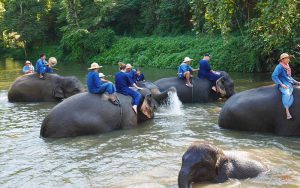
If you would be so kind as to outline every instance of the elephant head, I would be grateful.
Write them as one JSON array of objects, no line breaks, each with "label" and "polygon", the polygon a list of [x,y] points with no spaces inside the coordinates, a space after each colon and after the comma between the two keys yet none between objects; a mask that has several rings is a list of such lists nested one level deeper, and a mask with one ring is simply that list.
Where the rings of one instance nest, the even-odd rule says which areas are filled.
[{"label": "elephant head", "polygon": [[152,82],[146,81],[142,81],[144,82],[139,82],[136,84],[140,87],[146,88],[150,90],[151,94],[155,100],[157,104],[159,104],[163,103],[164,100],[168,97],[169,93],[170,92],[174,92],[174,93],[176,92],[176,88],[175,87],[171,87],[165,91],[161,92],[160,91],[158,87],[154,84]]},{"label": "elephant head", "polygon": [[217,174],[218,162],[219,164],[220,160],[224,155],[223,151],[209,144],[198,142],[194,142],[188,149],[184,154],[182,158],[182,166],[178,178],[178,182],[179,188],[189,188],[191,183],[194,182],[213,181]]},{"label": "elephant head", "polygon": [[234,91],[234,83],[233,81],[227,72],[224,71],[220,71],[222,77],[216,82],[217,87],[220,92],[222,97],[227,98],[231,97],[235,92]]},{"label": "elephant head", "polygon": [[84,87],[80,81],[75,77],[71,76],[72,77],[59,77],[55,85],[56,85],[52,92],[54,97],[58,99],[62,99],[67,98],[71,96],[79,93],[84,92]]},{"label": "elephant head", "polygon": [[142,94],[143,98],[142,104],[139,105],[138,110],[138,122],[142,122],[153,118],[154,116],[154,108],[155,110],[158,106],[159,105],[152,95],[150,90],[146,88],[142,89],[144,90],[140,90],[138,91]]}]

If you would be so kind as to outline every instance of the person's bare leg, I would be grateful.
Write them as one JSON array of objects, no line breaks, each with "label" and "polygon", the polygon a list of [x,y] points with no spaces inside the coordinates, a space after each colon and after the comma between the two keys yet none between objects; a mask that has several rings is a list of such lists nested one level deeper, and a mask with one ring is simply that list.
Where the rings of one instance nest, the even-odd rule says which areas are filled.
[{"label": "person's bare leg", "polygon": [[186,81],[186,85],[189,87],[193,87],[193,86],[190,81],[191,76],[190,72],[186,72],[185,75]]},{"label": "person's bare leg", "polygon": [[286,115],[288,120],[292,118],[292,117],[289,111],[289,108],[285,108],[286,110]]}]

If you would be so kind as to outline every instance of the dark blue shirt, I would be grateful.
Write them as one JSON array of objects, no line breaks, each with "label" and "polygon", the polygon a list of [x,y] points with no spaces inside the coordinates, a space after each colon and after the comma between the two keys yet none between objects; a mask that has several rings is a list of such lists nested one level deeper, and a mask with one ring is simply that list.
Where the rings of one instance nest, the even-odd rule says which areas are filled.
[{"label": "dark blue shirt", "polygon": [[128,91],[130,92],[131,89],[128,87],[131,87],[134,83],[132,79],[130,77],[128,73],[126,73],[119,71],[121,72],[118,72],[115,76],[115,83],[116,89],[118,93],[121,93],[125,95],[128,95]]},{"label": "dark blue shirt", "polygon": [[198,77],[200,78],[204,78],[208,77],[211,72],[211,67],[208,62],[208,60],[205,60],[203,59],[199,61],[199,68]]},{"label": "dark blue shirt", "polygon": [[87,76],[87,82],[88,90],[90,93],[94,93],[95,94],[99,93],[101,86],[102,82],[100,78],[99,77],[99,73],[98,73],[94,71],[90,71]]},{"label": "dark blue shirt", "polygon": [[143,74],[137,75],[139,74],[135,74],[134,81],[135,79],[135,83],[136,82],[144,81],[145,79]]},{"label": "dark blue shirt", "polygon": [[133,81],[134,81],[136,73],[137,72],[133,69],[132,68],[130,72],[126,72],[132,80]]}]

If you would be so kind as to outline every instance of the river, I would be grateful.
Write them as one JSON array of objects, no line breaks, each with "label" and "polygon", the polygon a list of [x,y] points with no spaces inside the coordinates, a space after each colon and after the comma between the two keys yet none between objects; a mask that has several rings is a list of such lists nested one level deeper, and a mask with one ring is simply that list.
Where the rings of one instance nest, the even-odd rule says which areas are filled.
[{"label": "river", "polygon": [[[7,94],[9,87],[15,79],[21,74],[22,62],[7,59],[0,61],[0,172],[0,187],[105,187],[121,187],[132,188],[136,187],[169,188],[177,187],[177,177],[181,164],[181,157],[192,141],[205,141],[216,145],[225,150],[234,150],[250,152],[257,156],[270,168],[270,174],[256,178],[244,180],[231,180],[222,184],[194,184],[194,188],[203,187],[300,187],[300,138],[279,137],[272,134],[241,132],[220,129],[217,124],[219,113],[224,102],[220,101],[215,103],[201,104],[184,104],[176,103],[176,111],[167,107],[162,107],[155,115],[154,119],[143,124],[138,128],[130,130],[119,130],[107,134],[61,139],[42,139],[39,135],[42,120],[55,105],[51,103],[8,103]],[[268,74],[231,74],[235,82],[236,92],[272,83]],[[84,84],[88,65],[67,65],[61,66],[59,63],[57,73],[63,75],[76,75]],[[154,81],[160,78],[176,75],[176,70],[171,70],[143,68],[143,72],[148,80]],[[117,66],[104,66],[103,71],[110,80],[117,70]]]}]

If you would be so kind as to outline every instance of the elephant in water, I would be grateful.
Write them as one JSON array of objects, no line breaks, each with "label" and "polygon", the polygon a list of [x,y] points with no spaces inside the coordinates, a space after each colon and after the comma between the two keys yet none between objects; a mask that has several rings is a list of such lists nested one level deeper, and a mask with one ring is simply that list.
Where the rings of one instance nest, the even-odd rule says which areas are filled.
[{"label": "elephant in water", "polygon": [[[176,88],[179,99],[184,103],[189,103],[198,102],[200,103],[211,102],[215,101],[221,97],[220,94],[217,93],[212,90],[213,83],[209,80],[196,77],[192,78],[193,88],[190,88],[185,85],[185,80],[180,79],[176,77],[171,77],[169,78],[165,78],[155,81],[154,84],[162,91],[163,91],[172,86]],[[219,87],[225,91],[226,93],[223,97],[228,98],[234,94],[234,84],[227,72],[221,71],[221,74],[223,77],[219,83]]]},{"label": "elephant in water", "polygon": [[[137,127],[138,123],[154,118],[154,110],[160,101],[155,100],[150,90],[146,88],[138,91],[143,95],[143,102],[138,107],[138,112],[137,114],[133,111],[131,102],[133,98],[120,94],[116,94],[120,102],[120,105],[114,105],[108,101],[108,98],[106,94],[101,95],[88,93],[82,93],[71,97],[65,100],[53,108],[43,121],[40,133],[42,137],[60,138],[65,137],[72,137],[84,135],[104,133],[119,129],[125,129]],[[157,99],[163,100],[164,98],[158,95]],[[164,92],[160,95],[167,97]]]},{"label": "elephant in water", "polygon": [[74,77],[66,77],[60,76],[56,74],[47,74],[46,79],[44,80],[39,79],[37,74],[31,74],[29,75],[24,75],[16,79],[16,80],[11,86],[8,92],[8,100],[11,102],[57,102],[76,94],[84,91],[84,87],[82,83],[78,79]]},{"label": "elephant in water", "polygon": [[286,120],[285,110],[282,104],[281,94],[276,86],[266,86],[241,92],[236,94],[229,99],[224,105],[220,113],[219,120],[219,126],[223,128],[230,129],[234,129],[244,131],[255,131],[272,132],[278,135],[285,136],[300,136],[300,88],[295,87],[293,92],[294,98],[294,103],[290,109],[290,111],[293,116],[292,120]]},{"label": "elephant in water", "polygon": [[192,182],[199,182],[210,181],[216,183],[222,183],[226,181],[231,178],[236,179],[241,179],[252,178],[257,176],[264,172],[268,172],[268,168],[252,156],[245,152],[229,152],[223,151],[212,145],[206,143],[198,142],[194,142],[188,149],[184,154],[182,158],[182,164],[181,169],[178,176],[178,182],[179,188],[189,188]]}]

